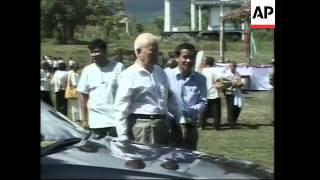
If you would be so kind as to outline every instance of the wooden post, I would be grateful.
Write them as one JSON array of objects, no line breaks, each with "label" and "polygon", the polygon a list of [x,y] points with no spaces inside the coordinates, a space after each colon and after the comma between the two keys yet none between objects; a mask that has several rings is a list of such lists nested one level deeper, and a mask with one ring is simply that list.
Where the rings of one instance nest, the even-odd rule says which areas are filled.
[{"label": "wooden post", "polygon": [[247,41],[248,45],[248,50],[249,58],[249,62],[248,62],[250,66],[252,63],[252,57],[251,42],[251,30],[249,27],[248,32],[248,43]]},{"label": "wooden post", "polygon": [[221,21],[222,21],[220,27],[221,25],[220,32],[220,52],[221,62],[224,63],[225,63],[224,52],[225,51],[224,46],[224,22],[222,18]]},{"label": "wooden post", "polygon": [[126,32],[128,35],[129,36],[130,36],[129,29],[129,21],[127,17],[125,24],[126,26]]},{"label": "wooden post", "polygon": [[225,62],[224,55],[224,26],[223,11],[223,6],[221,3],[220,10],[220,35],[219,33],[220,39],[220,54],[221,62],[223,63]]}]

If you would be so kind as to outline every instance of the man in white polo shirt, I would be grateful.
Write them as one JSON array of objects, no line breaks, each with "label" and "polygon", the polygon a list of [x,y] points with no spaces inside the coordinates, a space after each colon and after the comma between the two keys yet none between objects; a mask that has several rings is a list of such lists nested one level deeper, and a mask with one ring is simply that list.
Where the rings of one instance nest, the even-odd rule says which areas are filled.
[{"label": "man in white polo shirt", "polygon": [[96,138],[101,138],[107,135],[116,137],[117,136],[115,128],[117,125],[114,119],[113,105],[116,92],[117,88],[117,79],[120,73],[124,68],[123,64],[115,61],[111,61],[107,59],[107,44],[103,40],[97,39],[91,42],[88,47],[91,58],[93,63],[85,67],[82,72],[77,89],[80,93],[80,108],[83,128],[88,129],[98,136]]}]

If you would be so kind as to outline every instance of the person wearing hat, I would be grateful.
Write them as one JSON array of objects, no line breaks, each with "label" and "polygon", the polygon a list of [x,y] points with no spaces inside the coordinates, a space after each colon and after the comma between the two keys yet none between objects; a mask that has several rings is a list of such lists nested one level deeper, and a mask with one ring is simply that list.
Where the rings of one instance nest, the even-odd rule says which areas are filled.
[{"label": "person wearing hat", "polygon": [[65,62],[61,61],[59,61],[57,65],[57,69],[54,74],[52,79],[51,82],[53,84],[53,88],[55,93],[56,98],[56,109],[60,112],[66,116],[67,116],[67,99],[65,99],[65,91],[67,83],[68,75],[67,71],[66,70],[66,66]]},{"label": "person wearing hat", "polygon": [[[75,88],[77,87],[80,76],[78,72],[77,72],[79,69],[79,63],[74,61],[69,61],[69,63],[68,80],[67,85],[71,86]],[[68,109],[71,109],[71,119],[76,122],[80,121],[80,106],[79,99],[77,98],[70,98],[66,101],[68,101]]]}]

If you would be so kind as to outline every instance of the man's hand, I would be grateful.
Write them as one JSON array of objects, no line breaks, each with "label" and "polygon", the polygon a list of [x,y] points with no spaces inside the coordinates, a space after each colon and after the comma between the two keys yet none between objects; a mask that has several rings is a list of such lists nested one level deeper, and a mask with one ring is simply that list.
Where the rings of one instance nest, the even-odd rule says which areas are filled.
[{"label": "man's hand", "polygon": [[239,88],[237,87],[242,87],[243,85],[243,83],[239,82],[234,82],[236,83],[232,83],[232,87]]},{"label": "man's hand", "polygon": [[121,135],[117,137],[116,140],[117,140],[122,142],[129,141],[129,139],[127,135]]},{"label": "man's hand", "polygon": [[212,86],[214,86],[218,89],[224,89],[225,87],[225,86],[223,82],[217,82]]},{"label": "man's hand", "polygon": [[81,125],[84,129],[89,130],[89,126],[88,121],[82,121],[82,125]]}]

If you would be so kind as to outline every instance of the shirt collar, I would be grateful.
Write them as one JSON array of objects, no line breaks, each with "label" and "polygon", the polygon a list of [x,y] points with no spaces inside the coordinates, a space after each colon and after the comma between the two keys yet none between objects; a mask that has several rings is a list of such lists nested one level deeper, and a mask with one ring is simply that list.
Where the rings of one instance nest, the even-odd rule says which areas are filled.
[{"label": "shirt collar", "polygon": [[[173,69],[173,71],[177,78],[181,79],[182,77],[181,73],[178,66],[177,67]],[[194,70],[193,72],[192,70],[190,76],[187,77],[192,78],[195,74]]]},{"label": "shirt collar", "polygon": [[[143,72],[148,74],[152,74],[151,73],[141,66],[139,63],[135,62],[134,64],[134,68],[139,72]],[[153,69],[152,73],[156,70],[156,66],[154,65],[153,64]]]}]

